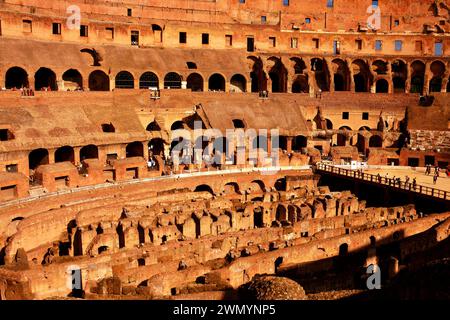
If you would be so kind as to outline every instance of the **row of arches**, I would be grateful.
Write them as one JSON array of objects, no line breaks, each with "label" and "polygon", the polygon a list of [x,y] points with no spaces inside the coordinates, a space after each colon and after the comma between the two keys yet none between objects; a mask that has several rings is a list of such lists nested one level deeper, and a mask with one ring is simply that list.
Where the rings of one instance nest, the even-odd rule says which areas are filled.
[{"label": "row of arches", "polygon": [[[373,85],[375,93],[385,93],[390,92],[399,93],[408,91],[412,93],[424,93],[426,77],[430,80],[427,84],[428,92],[439,92],[444,91],[444,81],[448,76],[445,64],[441,61],[435,61],[430,64],[429,73],[426,72],[426,64],[419,60],[415,60],[409,66],[403,59],[388,61],[379,58],[371,63],[361,59],[350,61],[337,58],[329,62],[323,58],[313,58],[309,60],[297,57],[289,58],[288,63],[290,64],[289,69],[295,71],[291,74],[278,56],[268,58],[265,66],[260,57],[250,56],[248,60],[251,71],[250,75],[252,93],[270,89],[273,92],[309,93],[311,85],[322,91],[344,91],[371,92]],[[450,93],[450,81],[448,81],[446,91]]]},{"label": "row of arches", "polygon": [[[50,162],[49,149],[40,148],[31,151],[28,156],[29,164],[29,169],[34,170],[41,165],[49,164]],[[62,146],[54,151],[54,163],[67,162],[71,162],[75,164],[75,149],[71,146]],[[79,151],[79,157],[80,161],[91,159],[99,159],[99,151],[98,146],[90,144],[92,145],[83,146]],[[127,158],[132,157],[144,157],[144,150],[143,143],[136,141],[126,145],[125,153]]]},{"label": "row of arches", "polygon": [[[83,88],[83,77],[79,71],[74,69],[70,69],[63,73],[62,78],[65,87],[59,88],[56,73],[52,70],[48,68],[42,67],[34,74],[34,86],[35,90],[39,91],[44,89],[53,91],[66,89],[70,90],[74,90]],[[29,76],[25,69],[16,66],[8,69],[5,75],[5,89],[17,89],[30,87]],[[103,70],[95,70],[89,74],[88,85],[90,91],[110,91],[110,78]],[[115,88],[124,89],[135,89],[135,80],[133,75],[127,71],[121,71],[116,76],[114,80]],[[160,81],[158,76],[153,72],[144,72],[139,78],[139,89],[160,88]],[[218,73],[213,73],[207,80],[208,85],[207,88],[211,91],[225,91],[226,87],[226,80],[224,76]],[[204,91],[205,87],[204,84],[205,80],[201,74],[195,72],[190,74],[186,79],[187,84],[187,88],[193,91]],[[168,72],[163,79],[163,84],[164,88],[178,89],[182,88],[183,77],[179,74],[175,72]],[[234,74],[230,80],[230,90],[236,92],[246,92],[247,80],[242,74]]]}]

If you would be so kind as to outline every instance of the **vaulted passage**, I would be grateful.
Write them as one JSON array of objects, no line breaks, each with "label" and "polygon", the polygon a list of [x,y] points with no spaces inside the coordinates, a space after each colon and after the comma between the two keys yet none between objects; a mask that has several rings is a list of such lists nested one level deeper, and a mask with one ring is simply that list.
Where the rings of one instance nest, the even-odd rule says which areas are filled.
[{"label": "vaulted passage", "polygon": [[411,88],[410,92],[412,93],[416,93],[423,94],[424,84],[425,70],[426,68],[424,63],[420,61],[414,61],[411,65]]},{"label": "vaulted passage", "polygon": [[381,79],[376,82],[376,93],[388,93],[389,91],[389,85],[388,81],[384,79]]},{"label": "vaulted passage", "polygon": [[208,82],[208,87],[210,91],[225,91],[225,78],[221,75],[216,73],[216,74],[211,75]]},{"label": "vaulted passage", "polygon": [[42,90],[57,91],[58,89],[56,81],[56,74],[51,70],[47,68],[41,68],[36,72],[35,77],[35,90],[38,91]]},{"label": "vaulted passage", "polygon": [[370,82],[370,72],[367,65],[364,61],[360,60],[355,60],[352,64],[353,75],[354,75],[355,92],[369,92]]},{"label": "vaulted passage", "polygon": [[81,147],[80,154],[80,159],[81,161],[89,159],[98,159],[98,147],[94,145],[89,145],[82,148]]},{"label": "vaulted passage", "polygon": [[246,92],[247,81],[243,75],[239,74],[234,74],[236,75],[233,75],[230,81],[230,91],[233,92]]},{"label": "vaulted passage", "polygon": [[203,91],[204,86],[204,82],[203,78],[200,74],[196,73],[191,73],[187,78],[187,88],[194,92],[199,92]]},{"label": "vaulted passage", "polygon": [[64,90],[72,90],[81,89],[83,86],[83,79],[79,71],[74,69],[68,69],[63,75],[64,86]]},{"label": "vaulted passage", "polygon": [[270,67],[269,76],[271,80],[272,86],[272,92],[276,93],[283,92],[287,92],[287,70],[284,65],[279,58],[271,57],[268,62],[270,66],[271,63],[273,65]]},{"label": "vaulted passage", "polygon": [[97,70],[92,72],[89,76],[89,90],[92,91],[110,91],[110,80],[107,74],[101,70]]},{"label": "vaulted passage", "polygon": [[23,88],[27,88],[29,85],[28,76],[27,72],[23,69],[19,67],[14,67],[9,69],[6,73],[5,78],[5,88],[7,89],[11,89],[15,88],[18,89]]},{"label": "vaulted passage", "polygon": [[404,93],[405,91],[406,85],[405,85],[407,77],[408,77],[408,73],[406,63],[401,60],[396,60],[392,63],[391,68],[392,70],[393,88],[394,93]]},{"label": "vaulted passage", "polygon": [[260,58],[258,58],[251,56],[252,57],[248,57],[248,61],[252,70],[250,74],[251,80],[251,91],[254,92],[259,92],[265,90],[267,90],[267,76],[263,68],[263,64]]},{"label": "vaulted passage", "polygon": [[164,79],[164,88],[169,89],[181,89],[181,83],[182,79],[180,75],[174,72],[171,72],[167,74]]},{"label": "vaulted passage", "polygon": [[314,73],[316,82],[318,89],[322,90],[323,91],[329,91],[330,85],[330,80],[329,71],[327,67],[326,63],[324,59],[314,58],[311,61],[311,69]]},{"label": "vaulted passage", "polygon": [[29,153],[28,160],[29,158],[29,169],[34,170],[39,166],[41,165],[48,164],[49,162],[49,153],[47,149],[35,149]]},{"label": "vaulted passage", "polygon": [[309,79],[307,71],[307,67],[303,59],[295,57],[290,59],[293,64],[294,71],[295,73],[295,77],[292,84],[292,88],[291,89],[293,93],[309,93]]},{"label": "vaulted passage", "polygon": [[74,163],[75,158],[74,155],[74,149],[70,146],[64,146],[60,148],[58,148],[55,152],[55,161],[56,163],[63,162],[70,162]]},{"label": "vaulted passage", "polygon": [[350,72],[349,70],[346,62],[340,59],[334,59],[333,62],[332,66],[334,75],[334,90],[337,91],[350,91]]},{"label": "vaulted passage", "polygon": [[431,64],[430,68],[433,75],[432,79],[430,80],[429,87],[429,91],[432,92],[441,92],[442,88],[443,76],[446,70],[446,68],[444,64],[440,61],[435,61]]},{"label": "vaulted passage", "polygon": [[137,141],[135,142],[129,143],[126,147],[126,156],[127,158],[134,157],[142,157],[144,156],[143,145],[141,142]]}]

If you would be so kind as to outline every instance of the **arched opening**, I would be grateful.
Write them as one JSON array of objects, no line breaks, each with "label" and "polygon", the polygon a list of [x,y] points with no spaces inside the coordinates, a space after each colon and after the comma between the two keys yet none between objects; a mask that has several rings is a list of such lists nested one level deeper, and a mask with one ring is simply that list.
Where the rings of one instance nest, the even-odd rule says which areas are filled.
[{"label": "arched opening", "polygon": [[354,76],[355,92],[369,92],[370,82],[369,83],[370,76],[370,72],[367,65],[364,61],[361,60],[357,60],[352,63],[352,67]]},{"label": "arched opening", "polygon": [[92,72],[89,76],[89,90],[92,91],[110,91],[110,80],[107,74],[101,70],[97,70]]},{"label": "arched opening", "polygon": [[430,80],[429,87],[429,92],[441,92],[442,90],[443,75],[444,75],[446,68],[443,62],[439,61],[435,61],[431,64],[430,69],[433,75],[432,79]]},{"label": "arched opening", "polygon": [[197,73],[191,73],[187,78],[187,88],[194,92],[202,92],[204,87],[204,81],[201,75]]},{"label": "arched opening", "polygon": [[279,269],[280,265],[281,266],[283,262],[283,257],[279,257],[275,260],[274,265],[274,269],[276,274],[277,273]]},{"label": "arched opening", "polygon": [[274,187],[276,191],[286,191],[286,179],[284,178],[280,178],[282,179],[279,179],[275,182]]},{"label": "arched opening", "polygon": [[80,149],[80,160],[82,161],[88,159],[98,159],[98,147],[94,145],[87,145]]},{"label": "arched opening", "polygon": [[276,212],[276,220],[280,222],[285,221],[287,221],[287,212],[286,208],[282,205],[278,205]]},{"label": "arched opening", "polygon": [[233,92],[246,92],[247,81],[246,79],[243,75],[239,74],[234,74],[236,75],[233,75],[230,81],[230,91]]},{"label": "arched opening", "polygon": [[129,143],[126,147],[126,158],[135,157],[143,157],[144,155],[143,146],[142,142],[136,141],[135,142]]},{"label": "arched opening", "polygon": [[426,67],[424,63],[420,61],[414,61],[411,65],[411,88],[410,92],[412,93],[416,93],[423,94],[424,84],[424,80]]},{"label": "arched opening", "polygon": [[348,254],[348,244],[346,243],[344,243],[339,246],[339,256],[347,256]]},{"label": "arched opening", "polygon": [[357,148],[359,153],[365,153],[366,149],[366,143],[365,145],[366,139],[362,134],[358,134],[357,137]]},{"label": "arched opening", "polygon": [[295,57],[294,57],[290,59],[294,64],[294,71],[296,76],[292,84],[292,92],[295,93],[309,93],[309,83],[308,76],[307,72],[305,72],[307,68],[306,64],[303,59]]},{"label": "arched opening", "polygon": [[216,74],[211,75],[208,82],[208,87],[210,91],[225,91],[225,78],[221,75],[216,73]]},{"label": "arched opening", "polygon": [[[278,138],[279,143],[278,148],[284,151],[288,150],[287,149],[287,142],[288,138],[285,136],[279,136],[279,140]],[[276,148],[276,145],[273,145],[274,148]]]},{"label": "arched opening", "polygon": [[311,70],[314,72],[315,76],[316,83],[319,89],[323,91],[329,91],[330,83],[330,77],[328,68],[326,63],[324,59],[317,58],[313,58],[311,61]]},{"label": "arched opening", "polygon": [[391,65],[392,73],[393,85],[394,93],[404,93],[406,87],[405,83],[408,76],[408,72],[406,63],[401,60],[394,60]]},{"label": "arched opening", "polygon": [[134,78],[132,74],[130,72],[126,71],[121,71],[116,75],[115,82],[115,88],[122,89],[134,89]]},{"label": "arched opening", "polygon": [[159,138],[155,138],[151,140],[150,141],[148,145],[150,155],[151,153],[154,157],[155,155],[164,156],[164,143],[163,139]]},{"label": "arched opening", "polygon": [[29,155],[29,169],[31,170],[35,170],[38,166],[48,164],[49,162],[49,153],[47,149],[45,149],[39,148],[41,149],[36,149],[30,152]]},{"label": "arched opening", "polygon": [[302,149],[307,147],[307,138],[304,136],[303,136],[299,135],[301,136],[297,136],[293,139],[292,146],[292,150],[298,152],[300,152]]},{"label": "arched opening", "polygon": [[73,91],[75,90],[82,89],[83,87],[83,80],[81,75],[79,71],[74,69],[69,69],[63,74],[64,88],[65,90],[69,90]]},{"label": "arched opening", "polygon": [[214,195],[214,193],[211,187],[205,184],[201,184],[203,185],[198,185],[194,190],[194,192],[208,192],[213,195]]},{"label": "arched opening", "polygon": [[369,142],[369,147],[372,148],[381,148],[382,146],[382,142],[383,142],[381,137],[377,135],[374,135],[370,137]]},{"label": "arched opening", "polygon": [[350,89],[350,72],[348,66],[346,62],[340,59],[336,59],[332,61],[333,65],[334,75],[334,87],[335,91],[349,91]]},{"label": "arched opening", "polygon": [[35,91],[44,90],[57,91],[58,89],[56,81],[56,74],[51,70],[47,68],[41,68],[36,72],[35,77]]},{"label": "arched opening", "polygon": [[254,92],[258,92],[262,91],[267,90],[267,76],[265,72],[264,73],[263,64],[261,58],[256,58],[258,57],[250,56],[252,57],[248,57],[249,62],[252,70],[250,74],[251,80],[251,91]]},{"label": "arched opening", "polygon": [[145,89],[154,88],[159,89],[159,79],[157,75],[155,73],[151,72],[146,72],[142,74],[139,80],[139,88],[141,89]]},{"label": "arched opening", "polygon": [[376,93],[388,93],[389,91],[389,84],[387,80],[383,79],[379,79],[376,83]]},{"label": "arched opening", "polygon": [[272,84],[272,92],[276,93],[285,92],[287,91],[287,78],[288,74],[287,70],[282,62],[280,58],[272,57],[268,58],[268,63],[273,65],[272,66],[269,70],[269,76],[271,80]]},{"label": "arched opening", "polygon": [[98,254],[103,254],[101,253],[105,252],[109,250],[109,247],[107,246],[100,246],[98,249]]},{"label": "arched opening", "polygon": [[326,126],[328,130],[332,130],[333,128],[333,124],[331,120],[327,119],[325,119],[326,121]]},{"label": "arched opening", "polygon": [[156,121],[152,121],[151,124],[150,122],[146,128],[146,131],[152,132],[153,131],[161,131],[161,129],[157,122]]},{"label": "arched opening", "polygon": [[70,146],[65,146],[58,148],[55,152],[55,163],[64,162],[70,162],[74,163],[74,149]]},{"label": "arched opening", "polygon": [[169,89],[181,89],[181,83],[182,79],[180,75],[174,72],[171,72],[167,74],[164,79],[164,88]]},{"label": "arched opening", "polygon": [[28,75],[26,71],[23,69],[19,67],[13,67],[7,70],[5,77],[5,88],[7,89],[11,89],[15,88],[18,89],[23,88],[27,88],[29,85]]},{"label": "arched opening", "polygon": [[232,182],[225,184],[223,191],[225,195],[238,194],[240,194],[239,185],[235,182]]}]

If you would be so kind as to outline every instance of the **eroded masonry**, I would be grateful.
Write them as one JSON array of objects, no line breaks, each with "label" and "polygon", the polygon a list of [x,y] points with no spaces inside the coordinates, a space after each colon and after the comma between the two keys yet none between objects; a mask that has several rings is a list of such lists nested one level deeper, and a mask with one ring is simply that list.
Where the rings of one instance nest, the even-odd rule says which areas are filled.
[{"label": "eroded masonry", "polygon": [[[449,266],[450,244],[450,58],[450,4],[445,1],[308,1],[261,0],[173,1],[163,6],[160,1],[129,0],[126,4],[109,1],[27,1],[7,0],[0,2],[0,299],[58,299],[70,297],[92,299],[238,299],[247,297],[249,283],[272,281],[282,289],[294,286],[291,298],[335,298],[338,290],[345,296],[367,293],[368,267],[375,265],[381,270],[382,282],[394,297],[408,297],[418,292],[395,284],[419,270]],[[434,186],[423,180],[395,180],[396,168],[424,174],[427,165],[440,174]],[[370,174],[338,166],[350,162],[363,162],[380,171]],[[379,28],[367,23],[379,13]],[[422,297],[438,293],[422,289]],[[240,139],[239,132],[254,132]]]}]

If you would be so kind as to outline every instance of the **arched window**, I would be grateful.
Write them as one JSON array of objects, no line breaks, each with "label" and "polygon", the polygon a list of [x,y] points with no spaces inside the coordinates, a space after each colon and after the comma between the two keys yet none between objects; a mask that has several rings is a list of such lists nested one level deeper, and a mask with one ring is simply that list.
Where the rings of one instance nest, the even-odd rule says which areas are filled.
[{"label": "arched window", "polygon": [[131,73],[130,73],[126,71],[121,71],[116,75],[115,82],[115,87],[119,89],[133,89],[134,87],[134,78]]},{"label": "arched window", "polygon": [[247,82],[244,76],[240,74],[237,74],[233,75],[230,81],[230,91],[235,92],[246,92],[246,88]]},{"label": "arched window", "polygon": [[58,89],[56,81],[56,74],[51,70],[47,68],[41,68],[36,72],[35,77],[35,90],[37,91],[42,90],[46,90],[57,91]]},{"label": "arched window", "polygon": [[174,72],[171,72],[167,74],[164,79],[164,86],[165,88],[174,89],[180,89],[181,87],[181,82],[182,80],[180,75]]},{"label": "arched window", "polygon": [[68,89],[74,91],[72,90],[81,89],[83,86],[83,81],[80,72],[74,69],[69,69],[63,74],[64,88],[66,90]]},{"label": "arched window", "polygon": [[209,79],[209,90],[212,91],[225,91],[225,79],[222,75],[215,73],[217,74],[213,74]]},{"label": "arched window", "polygon": [[35,149],[29,153],[29,169],[31,170],[35,170],[38,166],[46,164],[50,163],[49,162],[49,153],[47,149]]},{"label": "arched window", "polygon": [[55,163],[64,162],[70,162],[74,163],[74,150],[72,147],[68,146],[63,146],[65,147],[58,148],[55,152]]},{"label": "arched window", "polygon": [[82,148],[81,147],[80,154],[80,160],[82,161],[88,159],[98,159],[98,147],[94,145],[89,145]]},{"label": "arched window", "polygon": [[155,88],[159,89],[159,81],[158,77],[155,73],[151,72],[145,72],[145,73],[141,75],[139,82],[139,88],[142,89]]},{"label": "arched window", "polygon": [[187,88],[194,92],[199,92],[203,91],[204,82],[202,77],[200,74],[196,73],[191,73],[187,78]]},{"label": "arched window", "polygon": [[129,143],[126,147],[126,156],[127,158],[134,157],[142,157],[144,156],[143,145],[141,142],[137,141],[135,142]]}]

